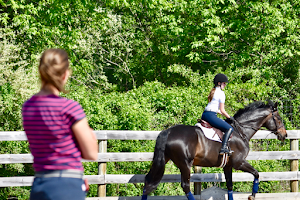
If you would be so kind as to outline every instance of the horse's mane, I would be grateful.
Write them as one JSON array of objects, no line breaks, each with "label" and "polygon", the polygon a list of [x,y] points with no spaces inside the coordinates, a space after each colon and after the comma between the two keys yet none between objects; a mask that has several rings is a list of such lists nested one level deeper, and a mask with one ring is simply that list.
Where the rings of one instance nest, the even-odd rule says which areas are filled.
[{"label": "horse's mane", "polygon": [[256,101],[252,103],[251,103],[243,108],[238,110],[236,114],[235,113],[234,118],[238,118],[239,117],[245,113],[251,111],[261,108],[269,108],[274,106],[274,103],[272,101],[268,100],[268,104],[263,103],[265,102],[260,101]]}]

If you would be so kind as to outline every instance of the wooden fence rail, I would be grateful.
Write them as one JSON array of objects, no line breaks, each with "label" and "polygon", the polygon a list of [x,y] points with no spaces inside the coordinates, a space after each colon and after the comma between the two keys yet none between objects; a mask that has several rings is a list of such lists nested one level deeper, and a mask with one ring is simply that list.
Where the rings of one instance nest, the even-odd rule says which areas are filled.
[{"label": "wooden fence rail", "polygon": [[[121,140],[156,140],[157,137],[160,131],[136,131],[114,130],[104,130],[102,131],[94,131],[98,140],[108,140],[112,139]],[[0,141],[25,141],[28,139],[23,131],[6,131],[8,132],[3,131],[5,132],[0,132]],[[260,130],[251,138],[254,139],[277,139],[277,136],[272,133],[269,131],[264,130]],[[287,130],[288,136],[286,139],[299,139],[300,137],[300,130]]]},{"label": "wooden fence rail", "polygon": [[[89,175],[83,176],[88,179],[90,184],[104,184],[125,183],[143,183],[145,175],[137,175],[129,174],[125,175],[113,174],[108,174],[104,175]],[[279,181],[283,181],[300,180],[300,172],[288,172],[259,172],[260,177],[260,181],[272,181],[276,180]],[[20,176],[16,177],[0,177],[0,187],[23,186],[31,186],[34,176]],[[223,173],[211,173],[207,174],[191,174],[191,182],[225,182],[225,177]],[[238,182],[253,181],[253,176],[248,173],[233,173],[233,181]],[[170,174],[163,175],[162,182],[180,182],[182,177],[178,174],[174,175]]]},{"label": "wooden fence rail", "polygon": [[[89,199],[108,199],[120,199],[124,200],[129,199],[133,200],[139,197],[105,197],[105,185],[113,183],[143,183],[145,175],[124,174],[120,175],[106,174],[106,162],[122,162],[151,161],[153,156],[152,152],[141,153],[139,152],[134,153],[130,152],[118,153],[106,152],[106,141],[111,139],[124,140],[155,140],[160,131],[108,131],[94,131],[99,142],[99,150],[97,162],[99,163],[99,175],[89,175],[85,176],[89,181],[90,184],[100,184],[98,195],[98,198],[86,198]],[[246,160],[281,160],[286,159],[291,160],[291,171],[285,172],[260,172],[260,181],[279,181],[283,180],[287,181],[291,181],[291,188],[292,192],[298,192],[298,182],[300,179],[300,172],[298,172],[298,161],[300,158],[300,152],[298,149],[298,140],[300,137],[300,130],[288,130],[288,138],[291,143],[291,151],[270,151],[250,152]],[[25,186],[30,186],[33,180],[33,176],[26,176],[24,177],[18,176],[16,177],[0,177],[0,187]],[[2,154],[0,157],[0,164],[25,163],[33,163],[33,158],[31,154]],[[212,173],[208,174],[191,174],[191,182],[225,182],[225,176],[221,173]],[[25,133],[21,131],[12,131],[10,132],[0,132],[0,141],[26,141],[27,139]],[[233,173],[233,181],[236,182],[253,181],[253,176],[248,173]],[[276,139],[277,137],[273,134],[271,132],[262,130],[255,134],[252,139]],[[180,175],[164,175],[162,182],[180,182]],[[299,199],[299,193],[293,193],[290,199]],[[158,197],[155,199],[171,199],[171,197]],[[88,160],[83,160],[83,162],[93,162]],[[275,195],[275,199],[279,196]],[[180,197],[174,199],[181,199]]]},{"label": "wooden fence rail", "polygon": [[[113,153],[107,152],[109,153],[98,153],[98,160],[93,162],[131,162],[148,161],[152,161],[153,155],[153,153],[147,153],[149,152],[142,153],[138,153],[134,152],[128,153],[124,152],[120,153]],[[285,159],[290,160],[296,160],[300,159],[300,151],[269,151],[267,152],[249,152],[249,154],[246,159],[249,160],[281,160]],[[30,154],[0,154],[0,164],[26,163],[33,163],[33,156]],[[94,161],[85,160],[81,160],[84,162],[92,162]]]}]

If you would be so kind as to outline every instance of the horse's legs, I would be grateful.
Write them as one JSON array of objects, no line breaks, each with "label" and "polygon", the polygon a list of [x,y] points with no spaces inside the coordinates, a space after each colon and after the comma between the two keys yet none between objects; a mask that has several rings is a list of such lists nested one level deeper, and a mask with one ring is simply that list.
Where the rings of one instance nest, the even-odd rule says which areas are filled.
[{"label": "horse's legs", "polygon": [[225,176],[227,188],[228,190],[228,200],[233,200],[233,192],[232,187],[233,189],[232,176],[232,167],[229,167],[225,166],[227,167],[223,168]]},{"label": "horse's legs", "polygon": [[186,195],[188,199],[189,200],[195,200],[194,196],[193,195],[190,190],[190,172],[191,164],[186,161],[186,162],[183,163],[179,166],[177,165],[181,172],[181,186]]},{"label": "horse's legs", "polygon": [[255,199],[255,196],[258,191],[259,187],[259,174],[257,170],[246,161],[243,161],[241,165],[237,168],[236,169],[251,173],[254,177],[252,193],[252,195],[247,198],[250,200]]}]

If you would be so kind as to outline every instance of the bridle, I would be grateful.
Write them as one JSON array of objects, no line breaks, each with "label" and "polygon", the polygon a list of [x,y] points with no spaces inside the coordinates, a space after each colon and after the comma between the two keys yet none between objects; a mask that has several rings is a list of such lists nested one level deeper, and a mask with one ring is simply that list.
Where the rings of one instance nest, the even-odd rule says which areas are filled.
[{"label": "bridle", "polygon": [[[276,108],[276,110],[272,107],[270,107],[271,111],[271,113],[265,118],[261,124],[260,128],[267,120],[269,120],[272,116],[272,118],[274,121],[276,128],[276,130],[274,131],[270,131],[276,135],[278,135],[279,132],[277,131],[281,128],[284,127],[284,126],[283,122],[282,125],[279,126],[277,121],[276,121],[274,113],[277,112],[278,112]],[[246,141],[247,140],[247,136],[246,135],[241,132],[243,131],[239,131],[239,129],[236,125],[236,124],[241,127],[246,128],[248,128],[254,130],[256,132],[260,129],[255,128],[251,126],[246,126],[241,124],[236,120],[234,120],[234,123],[237,129],[237,131],[241,138]]]},{"label": "bridle", "polygon": [[[284,124],[283,123],[279,126],[276,120],[275,119],[273,108],[271,106],[272,113],[272,117],[274,121],[276,127],[276,131],[272,131],[273,133],[277,135],[278,134],[278,130],[283,127],[284,127]],[[275,112],[278,112],[276,109]]]}]

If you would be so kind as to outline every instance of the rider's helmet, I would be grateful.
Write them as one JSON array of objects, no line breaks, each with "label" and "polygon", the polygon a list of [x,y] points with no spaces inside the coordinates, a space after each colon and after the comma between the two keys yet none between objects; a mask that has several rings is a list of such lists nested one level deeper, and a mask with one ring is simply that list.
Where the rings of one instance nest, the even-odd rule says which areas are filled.
[{"label": "rider's helmet", "polygon": [[214,85],[217,86],[218,82],[222,82],[220,83],[225,82],[229,82],[227,76],[225,74],[219,73],[214,77]]}]

